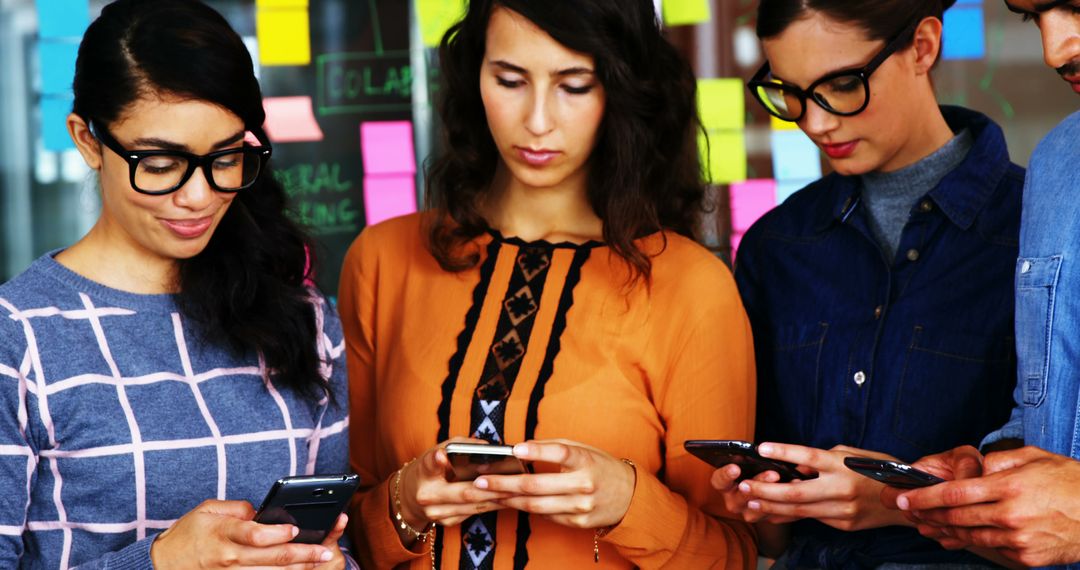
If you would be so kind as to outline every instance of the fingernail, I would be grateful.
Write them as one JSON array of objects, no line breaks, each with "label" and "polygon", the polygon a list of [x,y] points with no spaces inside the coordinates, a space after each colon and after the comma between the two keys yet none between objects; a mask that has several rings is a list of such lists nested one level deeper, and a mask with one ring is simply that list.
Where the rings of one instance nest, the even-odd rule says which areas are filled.
[{"label": "fingernail", "polygon": [[294,539],[299,533],[299,528],[295,526],[291,526],[291,535]]},{"label": "fingernail", "polygon": [[909,500],[903,496],[899,496],[896,501],[897,505],[899,509],[905,511],[909,510],[910,506]]},{"label": "fingernail", "polygon": [[524,457],[528,455],[529,451],[528,447],[524,444],[519,444],[514,446],[513,451],[514,455],[520,457]]},{"label": "fingernail", "polygon": [[771,454],[773,450],[773,445],[767,444],[762,444],[758,446],[758,450],[760,454],[765,455]]},{"label": "fingernail", "polygon": [[329,550],[324,550],[320,557],[320,561],[325,562],[329,561],[332,559],[333,555]]},{"label": "fingernail", "polygon": [[481,478],[474,480],[475,487],[482,489],[487,489],[489,485],[488,480]]},{"label": "fingernail", "polygon": [[747,504],[748,508],[752,509],[753,510],[760,510],[761,507],[760,502],[756,501],[749,501]]},{"label": "fingernail", "polygon": [[751,492],[751,488],[749,484],[745,482],[743,482],[739,484],[739,490],[744,493],[749,493]]}]

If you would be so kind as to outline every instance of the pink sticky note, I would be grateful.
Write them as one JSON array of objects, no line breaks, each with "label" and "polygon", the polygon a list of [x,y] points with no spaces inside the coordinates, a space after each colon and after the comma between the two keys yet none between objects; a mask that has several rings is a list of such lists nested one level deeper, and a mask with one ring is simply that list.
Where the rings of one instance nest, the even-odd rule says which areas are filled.
[{"label": "pink sticky note", "polygon": [[749,180],[745,182],[731,184],[730,191],[733,233],[742,233],[749,229],[751,225],[767,212],[777,205],[776,180],[768,180]]},{"label": "pink sticky note", "polygon": [[388,219],[416,212],[417,208],[416,183],[414,174],[400,174],[396,175],[386,175],[366,176],[364,182],[364,201],[367,225],[373,225]]},{"label": "pink sticky note", "polygon": [[306,96],[264,98],[264,107],[266,114],[266,121],[264,127],[271,141],[283,143],[292,142],[310,142],[323,140],[324,136],[315,118],[312,103],[311,97]]},{"label": "pink sticky note", "polygon": [[392,122],[365,122],[360,125],[360,132],[364,171],[366,175],[397,174],[416,174],[416,162],[413,141],[413,127],[410,121],[394,121]]}]

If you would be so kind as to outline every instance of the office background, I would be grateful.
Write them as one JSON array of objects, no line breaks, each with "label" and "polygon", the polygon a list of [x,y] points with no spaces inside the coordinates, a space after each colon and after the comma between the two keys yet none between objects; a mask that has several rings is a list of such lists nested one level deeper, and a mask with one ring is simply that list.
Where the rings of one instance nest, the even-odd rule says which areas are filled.
[{"label": "office background", "polygon": [[[318,282],[329,293],[336,291],[340,262],[347,246],[366,224],[413,210],[422,202],[423,164],[438,148],[438,127],[431,103],[437,96],[437,57],[432,45],[461,10],[461,0],[209,0],[245,38],[255,60],[266,100],[275,169],[295,200],[295,216],[318,238],[323,261]],[[93,225],[99,210],[95,180],[71,146],[62,122],[71,105],[70,85],[78,42],[86,26],[107,2],[96,0],[0,0],[0,283],[19,273],[38,255],[73,243]],[[753,29],[756,0],[656,0],[670,38],[690,60],[702,81],[700,105],[709,140],[712,211],[702,218],[703,237],[716,254],[729,261],[743,231],[762,213],[823,172],[819,153],[802,133],[771,120],[747,95],[742,83],[760,66],[762,55]],[[1075,96],[1043,62],[1038,29],[1007,11],[1000,0],[962,0],[946,15],[945,58],[934,73],[940,102],[964,105],[986,113],[1003,125],[1014,161],[1025,165],[1038,139],[1078,106]]]}]

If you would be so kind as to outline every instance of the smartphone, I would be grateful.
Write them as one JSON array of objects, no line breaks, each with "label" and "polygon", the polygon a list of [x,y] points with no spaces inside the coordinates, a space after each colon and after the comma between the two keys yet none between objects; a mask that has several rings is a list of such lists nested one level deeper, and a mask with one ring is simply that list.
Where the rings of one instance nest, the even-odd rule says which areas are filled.
[{"label": "smartphone", "polygon": [[446,450],[451,466],[451,471],[447,473],[447,480],[452,481],[471,481],[482,475],[507,475],[522,474],[527,472],[524,464],[520,459],[513,455],[513,446],[464,443],[452,443],[447,445]]},{"label": "smartphone", "polygon": [[333,528],[339,515],[343,512],[359,483],[359,475],[351,474],[300,476],[282,478],[274,483],[258,510],[254,521],[265,524],[291,524],[299,527],[299,533],[291,542],[311,544],[321,543]]},{"label": "smartphone", "polygon": [[907,489],[921,488],[943,482],[944,479],[918,469],[906,464],[887,460],[877,460],[863,457],[853,456],[845,458],[844,463],[850,469],[892,487]]},{"label": "smartphone", "polygon": [[762,457],[758,452],[756,444],[738,440],[688,440],[683,443],[687,451],[717,468],[730,464],[735,464],[739,466],[741,471],[738,481],[752,478],[766,471],[776,471],[780,477],[780,482],[789,482],[793,480],[803,480],[813,478],[797,470],[796,465],[788,462]]}]

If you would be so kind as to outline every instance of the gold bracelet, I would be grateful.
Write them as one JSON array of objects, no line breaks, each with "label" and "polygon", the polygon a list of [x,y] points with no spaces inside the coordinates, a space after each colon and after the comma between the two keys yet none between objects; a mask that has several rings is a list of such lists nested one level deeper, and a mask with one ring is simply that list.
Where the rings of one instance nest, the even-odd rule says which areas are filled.
[{"label": "gold bracelet", "polygon": [[393,516],[400,529],[412,536],[413,541],[423,543],[434,542],[432,534],[435,526],[435,522],[430,522],[420,531],[413,528],[405,519],[402,513],[402,507],[400,495],[402,475],[404,469],[414,462],[415,458],[405,463],[396,473],[392,486],[392,495],[394,507],[394,511]]},{"label": "gold bracelet", "polygon": [[[600,559],[599,552],[599,540],[612,531],[619,523],[616,523],[612,525],[595,529],[594,534],[594,563],[598,564]],[[625,458],[620,459],[626,464],[629,465],[634,472],[635,476],[635,481],[634,485],[636,488],[636,466],[634,462]]]}]

